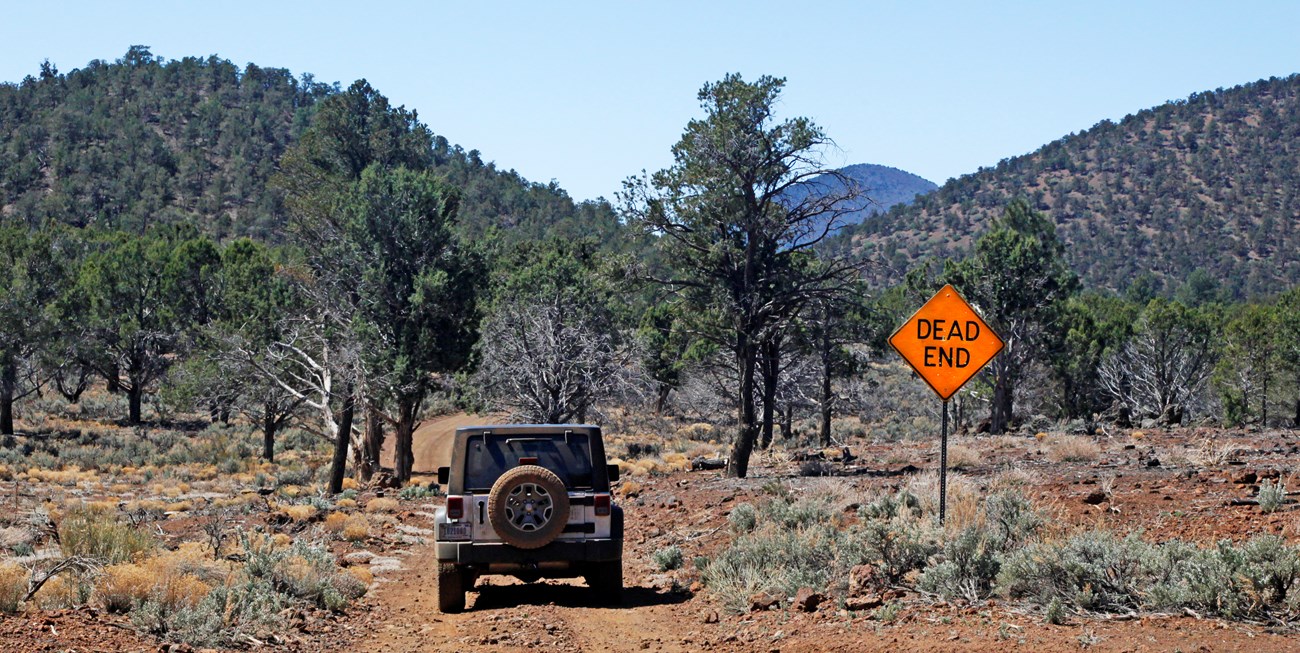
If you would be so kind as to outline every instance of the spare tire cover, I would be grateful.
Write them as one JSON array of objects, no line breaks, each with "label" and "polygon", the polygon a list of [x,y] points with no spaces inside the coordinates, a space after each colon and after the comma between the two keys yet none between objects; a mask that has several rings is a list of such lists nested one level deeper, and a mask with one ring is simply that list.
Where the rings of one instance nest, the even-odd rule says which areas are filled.
[{"label": "spare tire cover", "polygon": [[506,543],[521,549],[537,549],[553,541],[562,531],[569,518],[569,502],[566,489],[560,478],[550,470],[534,465],[522,465],[506,471],[492,486],[488,499],[488,513],[489,521],[499,537]]}]

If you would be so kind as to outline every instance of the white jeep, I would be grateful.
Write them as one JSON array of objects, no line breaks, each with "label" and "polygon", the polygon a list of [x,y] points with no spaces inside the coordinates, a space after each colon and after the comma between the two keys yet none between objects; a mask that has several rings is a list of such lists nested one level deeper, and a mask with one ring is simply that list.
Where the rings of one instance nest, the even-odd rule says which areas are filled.
[{"label": "white jeep", "polygon": [[560,425],[494,425],[463,427],[456,430],[450,466],[439,468],[438,476],[447,493],[445,505],[436,511],[435,551],[439,562],[438,577],[439,610],[447,613],[465,609],[465,592],[484,574],[510,574],[526,582],[547,578],[583,577],[603,601],[616,602],[622,597],[623,510],[613,502],[609,483],[618,480],[618,465],[607,465],[599,426],[564,424]]}]

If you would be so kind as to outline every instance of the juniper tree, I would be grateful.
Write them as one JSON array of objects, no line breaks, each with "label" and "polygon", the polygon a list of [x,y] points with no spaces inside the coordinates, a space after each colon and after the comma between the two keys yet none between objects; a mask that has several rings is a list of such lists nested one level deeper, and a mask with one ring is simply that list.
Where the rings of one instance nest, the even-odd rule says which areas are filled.
[{"label": "juniper tree", "polygon": [[821,154],[831,143],[822,130],[806,117],[777,120],[773,112],[786,81],[766,75],[751,83],[732,73],[719,82],[706,84],[698,95],[705,117],[690,121],[681,139],[672,148],[674,163],[670,168],[626,181],[621,200],[629,220],[657,239],[673,269],[652,279],[672,289],[693,318],[692,331],[728,352],[738,380],[733,393],[738,426],[726,473],[743,478],[761,426],[756,405],[758,366],[764,338],[794,319],[804,304],[814,297],[832,294],[842,288],[852,266],[838,259],[816,267],[808,265],[814,247],[837,229],[859,191],[854,183],[842,178],[844,191],[827,193],[817,177],[833,173],[823,168]]}]

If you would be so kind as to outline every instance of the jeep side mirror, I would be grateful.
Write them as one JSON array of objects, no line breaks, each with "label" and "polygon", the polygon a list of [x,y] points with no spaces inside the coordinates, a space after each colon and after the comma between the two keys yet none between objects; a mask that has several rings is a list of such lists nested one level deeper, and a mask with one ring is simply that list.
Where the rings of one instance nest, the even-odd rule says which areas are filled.
[{"label": "jeep side mirror", "polygon": [[616,464],[608,464],[607,469],[608,481],[611,483],[618,481],[620,476],[620,467]]},{"label": "jeep side mirror", "polygon": [[446,486],[449,482],[450,468],[446,466],[442,466],[437,469],[437,480],[440,485]]}]

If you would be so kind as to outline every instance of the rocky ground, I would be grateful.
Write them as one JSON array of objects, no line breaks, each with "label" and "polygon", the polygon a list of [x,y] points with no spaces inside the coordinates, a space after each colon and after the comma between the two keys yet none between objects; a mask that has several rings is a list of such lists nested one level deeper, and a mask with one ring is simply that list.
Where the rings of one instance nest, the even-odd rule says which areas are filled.
[{"label": "rocky ground", "polygon": [[[246,648],[291,651],[642,651],[954,651],[1300,651],[1300,635],[1287,625],[1228,622],[1187,614],[1069,615],[1062,625],[1047,625],[1040,610],[1010,602],[946,602],[902,588],[880,595],[850,586],[850,596],[753,597],[749,611],[730,611],[701,582],[690,560],[711,555],[730,542],[727,515],[735,504],[760,502],[776,481],[795,493],[834,490],[838,496],[866,496],[895,489],[936,464],[937,452],[932,442],[851,443],[847,460],[841,451],[783,451],[759,455],[746,480],[724,479],[719,471],[683,471],[625,478],[622,504],[626,509],[625,602],[618,606],[596,604],[580,580],[523,584],[499,576],[480,579],[463,614],[443,615],[436,610],[436,567],[429,534],[433,504],[429,499],[401,502],[387,536],[336,548],[343,565],[365,565],[376,578],[369,592],[341,614],[293,609],[283,614],[283,629],[267,641],[248,642]],[[1057,529],[1107,529],[1158,541],[1177,538],[1203,543],[1276,532],[1294,544],[1300,524],[1291,504],[1266,515],[1252,501],[1262,479],[1290,480],[1297,449],[1295,431],[1234,431],[1187,429],[1114,432],[1087,438],[1099,446],[1081,459],[1063,461],[1046,434],[959,439],[954,444],[967,449],[955,482],[978,493],[1014,474],[1030,499],[1050,513]],[[89,607],[71,610],[31,611],[0,619],[0,651],[127,651],[188,650],[136,631],[127,619]],[[455,422],[422,431],[420,469],[433,470]],[[687,565],[660,572],[652,555],[669,546],[681,547]],[[830,475],[814,479],[800,474],[813,471]]]}]

